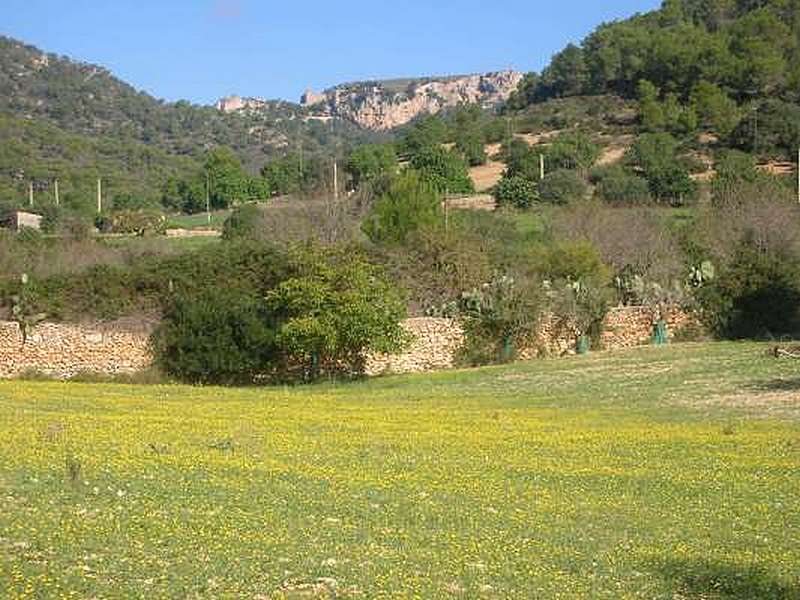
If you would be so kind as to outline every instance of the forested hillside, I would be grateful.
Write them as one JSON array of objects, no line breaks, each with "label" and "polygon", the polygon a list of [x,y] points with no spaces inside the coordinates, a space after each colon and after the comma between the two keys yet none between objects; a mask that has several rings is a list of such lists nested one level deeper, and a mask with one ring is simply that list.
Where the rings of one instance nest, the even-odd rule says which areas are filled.
[{"label": "forested hillside", "polygon": [[120,80],[101,67],[46,53],[12,39],[0,36],[0,202],[16,202],[26,197],[29,183],[33,183],[37,194],[46,192],[57,177],[66,196],[82,203],[90,202],[95,179],[103,176],[110,194],[137,195],[157,202],[169,178],[181,178],[200,171],[207,151],[213,147],[228,147],[234,150],[248,171],[255,174],[268,160],[301,150],[309,156],[339,152],[372,136],[350,123],[307,121],[305,108],[282,101],[269,102],[258,114],[225,114],[212,107],[195,106],[187,102],[168,103],[160,101]]},{"label": "forested hillside", "polygon": [[600,26],[579,45],[569,45],[554,57],[550,65],[540,74],[529,74],[509,104],[517,109],[555,98],[588,95],[612,94],[639,99],[642,104],[641,123],[645,130],[686,134],[702,129],[716,134],[725,142],[751,152],[786,157],[795,152],[800,141],[800,2],[796,0],[666,0],[660,10]]}]

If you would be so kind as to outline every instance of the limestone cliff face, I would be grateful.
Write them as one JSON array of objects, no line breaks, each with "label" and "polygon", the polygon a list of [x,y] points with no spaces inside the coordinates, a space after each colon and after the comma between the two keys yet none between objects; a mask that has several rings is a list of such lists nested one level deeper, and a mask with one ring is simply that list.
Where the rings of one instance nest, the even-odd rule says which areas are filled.
[{"label": "limestone cliff face", "polygon": [[347,119],[371,130],[387,130],[404,124],[423,114],[435,114],[444,109],[455,107],[461,104],[476,104],[491,106],[505,101],[520,83],[523,75],[512,70],[494,73],[437,79],[377,82],[350,84],[335,87],[320,94],[309,91],[302,97],[301,104],[316,114]]}]

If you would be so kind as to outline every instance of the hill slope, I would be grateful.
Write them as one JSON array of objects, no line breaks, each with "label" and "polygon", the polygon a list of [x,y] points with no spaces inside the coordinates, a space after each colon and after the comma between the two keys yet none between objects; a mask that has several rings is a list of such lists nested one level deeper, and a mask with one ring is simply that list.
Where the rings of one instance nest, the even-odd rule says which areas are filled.
[{"label": "hill slope", "polygon": [[680,114],[684,108],[691,108],[700,125],[712,128],[736,145],[755,152],[794,154],[800,141],[800,0],[759,0],[750,2],[722,0],[666,0],[661,9],[620,21],[601,25],[578,46],[570,45],[554,57],[551,63],[541,74],[528,74],[510,101],[511,106],[518,109],[550,99],[586,95],[614,94],[630,98],[647,96],[651,107],[654,101],[664,102],[664,118]]},{"label": "hill slope", "polygon": [[330,152],[371,138],[369,133],[344,120],[335,127],[319,122],[306,122],[308,111],[299,105],[281,101],[265,102],[258,114],[227,114],[212,107],[195,106],[187,102],[166,103],[134,88],[101,67],[50,54],[10,38],[0,36],[0,140],[5,141],[0,151],[0,199],[7,202],[25,195],[28,181],[33,180],[37,191],[44,191],[58,177],[65,189],[85,197],[97,176],[103,176],[110,184],[128,192],[157,196],[167,176],[198,168],[203,154],[211,146],[229,146],[237,152],[251,170],[257,170],[269,157],[302,147],[309,154]]}]

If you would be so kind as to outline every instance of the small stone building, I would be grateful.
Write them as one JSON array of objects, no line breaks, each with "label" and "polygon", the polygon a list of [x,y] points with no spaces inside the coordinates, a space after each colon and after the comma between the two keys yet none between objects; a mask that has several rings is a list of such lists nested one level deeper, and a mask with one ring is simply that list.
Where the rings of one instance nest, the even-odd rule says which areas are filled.
[{"label": "small stone building", "polygon": [[24,228],[28,228],[40,231],[41,227],[42,216],[36,214],[23,211],[13,211],[0,218],[0,226],[8,228],[18,232]]}]

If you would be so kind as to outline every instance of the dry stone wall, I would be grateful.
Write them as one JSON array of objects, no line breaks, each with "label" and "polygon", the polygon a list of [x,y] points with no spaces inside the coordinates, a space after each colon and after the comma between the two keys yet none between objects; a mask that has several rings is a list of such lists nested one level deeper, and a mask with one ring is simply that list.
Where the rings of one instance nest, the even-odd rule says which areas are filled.
[{"label": "dry stone wall", "polygon": [[19,324],[12,322],[0,322],[0,378],[13,377],[29,371],[35,371],[59,378],[68,378],[82,372],[102,373],[111,375],[133,373],[147,368],[152,361],[148,348],[150,326],[145,324],[100,324],[80,325],[45,323],[30,329],[24,344]]},{"label": "dry stone wall", "polygon": [[[68,378],[82,372],[89,372],[113,375],[137,372],[150,366],[152,358],[147,348],[153,322],[127,321],[81,325],[45,323],[30,329],[25,344],[18,323],[0,321],[0,378],[9,378],[33,370],[59,378]],[[399,355],[377,355],[368,357],[366,367],[367,374],[427,372],[452,368],[465,338],[464,330],[457,320],[437,318],[416,318],[404,321],[403,326],[413,339],[408,348]],[[607,317],[602,340],[604,348],[611,350],[634,347],[649,343],[652,336],[654,317],[649,309],[642,307],[611,309]],[[558,356],[573,353],[577,332],[571,324],[550,317],[543,320],[530,348],[520,351],[520,359],[530,359],[541,355]],[[674,310],[665,315],[670,335],[695,322],[692,316],[680,310]]]},{"label": "dry stone wall", "polygon": [[402,373],[423,372],[447,369],[454,367],[456,354],[463,344],[465,336],[464,331],[458,322],[452,319],[436,318],[416,318],[403,321],[403,327],[410,336],[412,341],[406,351],[397,355],[376,355],[367,358],[366,371],[368,375],[378,375],[388,373]]}]

